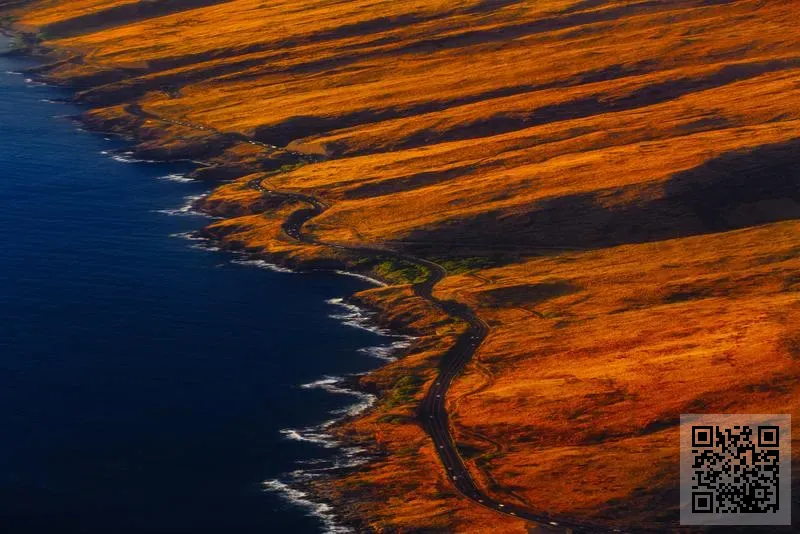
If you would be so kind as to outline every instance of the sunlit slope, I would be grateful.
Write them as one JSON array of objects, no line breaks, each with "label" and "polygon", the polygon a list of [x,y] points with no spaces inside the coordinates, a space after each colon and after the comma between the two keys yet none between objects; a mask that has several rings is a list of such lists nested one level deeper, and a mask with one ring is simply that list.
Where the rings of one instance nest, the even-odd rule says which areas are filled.
[{"label": "sunlit slope", "polygon": [[[501,495],[511,489],[528,505],[553,511],[593,515],[599,510],[622,521],[671,517],[678,482],[677,417],[683,413],[798,413],[800,388],[797,378],[800,349],[800,222],[790,221],[723,233],[532,259],[515,265],[451,277],[438,288],[442,296],[457,296],[478,311],[494,328],[471,370],[450,394],[456,420],[462,442],[484,452],[473,465],[478,479]],[[491,454],[497,441],[503,444],[502,454]],[[481,472],[488,473],[501,487],[495,488]]]},{"label": "sunlit slope", "polygon": [[[331,207],[305,227],[324,241],[401,248],[444,264],[452,274],[437,287],[437,295],[464,301],[492,326],[490,337],[450,394],[454,434],[479,483],[488,491],[546,512],[627,522],[674,521],[678,415],[687,412],[797,412],[800,226],[800,48],[797,0],[592,0],[492,1],[257,0],[145,2],[81,0],[32,2],[14,12],[21,28],[39,35],[63,60],[48,72],[51,79],[75,86],[97,124],[136,128],[148,151],[160,143],[224,167],[223,177],[249,176],[216,191],[208,205],[229,218],[210,229],[233,244],[299,262],[342,254],[293,241],[281,232],[281,221],[300,205],[264,203],[252,185],[304,191],[323,198]],[[464,529],[491,516],[452,492],[423,433],[414,422],[414,406],[453,332],[440,325],[419,326],[432,341],[367,381],[385,393],[377,411],[348,429],[391,453],[331,491],[377,528]],[[235,141],[232,132],[313,156],[315,163],[284,165],[285,151],[265,163],[265,149]],[[368,302],[406,319],[412,316],[395,289],[370,294]],[[414,395],[395,405],[393,396],[406,376],[416,377]],[[501,531],[522,527],[511,519]]]},{"label": "sunlit slope", "polygon": [[[314,223],[324,236],[341,240],[401,240],[421,227],[428,229],[472,219],[490,211],[498,216],[540,211],[540,202],[567,194],[608,197],[621,187],[667,181],[675,171],[690,169],[724,153],[794,139],[800,112],[798,40],[791,38],[796,7],[792,2],[514,2],[442,5],[426,1],[396,3],[350,2],[263,3],[237,0],[131,24],[116,29],[55,41],[55,45],[87,53],[92,65],[67,65],[58,73],[67,79],[100,69],[124,80],[87,91],[84,98],[96,102],[140,95],[146,111],[252,135],[265,142],[334,157],[363,155],[306,167],[281,179],[287,187],[313,187],[323,195],[344,200]],[[510,243],[528,244],[529,238],[499,224],[484,235],[469,235],[476,241],[495,241],[497,231]],[[146,73],[143,80],[115,71],[121,65]]]}]

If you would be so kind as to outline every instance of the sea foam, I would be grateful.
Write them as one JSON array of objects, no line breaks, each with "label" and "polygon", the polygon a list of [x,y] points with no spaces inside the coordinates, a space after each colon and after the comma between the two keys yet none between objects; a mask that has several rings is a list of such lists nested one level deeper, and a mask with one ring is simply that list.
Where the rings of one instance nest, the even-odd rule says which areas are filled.
[{"label": "sea foam", "polygon": [[380,287],[386,287],[387,284],[375,278],[365,275],[358,273],[351,272],[342,270],[337,270],[336,273],[341,275],[353,277],[361,279]]},{"label": "sea foam", "polygon": [[403,336],[402,338],[387,345],[382,345],[358,349],[359,352],[384,361],[391,362],[397,359],[394,354],[407,348],[411,345],[414,338]]},{"label": "sea foam", "polygon": [[[276,492],[289,502],[307,510],[309,514],[320,519],[324,524],[326,533],[353,532],[348,527],[340,525],[332,508],[326,504],[313,501],[306,492],[301,490],[309,481],[343,469],[354,468],[369,461],[368,451],[359,446],[344,446],[331,431],[331,427],[344,419],[358,416],[374,405],[377,399],[374,395],[348,388],[344,377],[326,376],[299,387],[305,389],[320,389],[334,395],[345,395],[353,397],[356,402],[330,412],[333,417],[317,425],[303,428],[289,428],[280,430],[285,439],[314,444],[322,448],[335,451],[333,457],[308,460],[297,463],[303,467],[286,474],[282,480],[275,479],[264,482],[265,489]],[[410,346],[414,337],[396,335],[374,325],[375,313],[336,297],[326,302],[342,309],[342,313],[330,315],[348,325],[370,331],[393,340],[387,344],[359,349],[359,352],[384,360],[392,360],[394,353]]]},{"label": "sea foam", "polygon": [[196,202],[208,195],[204,194],[201,194],[199,195],[191,195],[184,197],[186,203],[178,208],[155,210],[156,212],[174,216],[197,216],[210,217],[206,214],[194,208]]},{"label": "sea foam", "polygon": [[187,177],[184,174],[174,173],[172,174],[165,175],[157,178],[158,180],[175,182],[182,183],[188,183],[196,181],[191,178]]},{"label": "sea foam", "polygon": [[327,504],[313,501],[309,499],[307,493],[294,488],[279,480],[274,479],[262,482],[265,491],[275,492],[293,505],[306,509],[310,515],[319,519],[323,524],[324,532],[328,534],[348,534],[355,531],[350,528],[338,523],[331,507]]},{"label": "sea foam", "polygon": [[391,332],[374,324],[374,314],[356,305],[347,302],[342,298],[334,298],[326,301],[327,303],[341,308],[342,312],[329,315],[329,317],[340,321],[344,324],[352,327],[361,329],[381,335],[386,336],[390,336]]},{"label": "sea foam", "polygon": [[129,164],[134,163],[158,163],[154,160],[141,159],[133,157],[134,152],[130,151],[121,152],[110,150],[104,150],[99,153],[109,156],[113,160],[121,163],[125,163]]},{"label": "sea foam", "polygon": [[299,387],[306,389],[321,389],[331,394],[352,396],[358,399],[356,403],[331,412],[335,417],[315,426],[299,429],[287,429],[281,430],[282,435],[287,439],[309,443],[328,449],[337,449],[335,457],[306,460],[299,463],[307,467],[292,471],[285,476],[285,481],[277,479],[268,480],[263,483],[266,490],[275,492],[289,502],[306,510],[311,516],[316,517],[322,521],[326,532],[333,533],[354,532],[350,528],[339,524],[331,506],[311,500],[307,493],[297,488],[305,483],[334,471],[356,467],[365,463],[368,459],[363,448],[355,446],[344,447],[329,431],[330,427],[345,418],[358,415],[373,405],[376,399],[374,395],[350,389],[344,386],[345,379],[341,377],[327,376]]},{"label": "sea foam", "polygon": [[278,265],[271,263],[261,259],[237,259],[230,262],[239,265],[251,266],[276,272],[285,273],[293,273],[294,271],[288,268],[282,267]]}]

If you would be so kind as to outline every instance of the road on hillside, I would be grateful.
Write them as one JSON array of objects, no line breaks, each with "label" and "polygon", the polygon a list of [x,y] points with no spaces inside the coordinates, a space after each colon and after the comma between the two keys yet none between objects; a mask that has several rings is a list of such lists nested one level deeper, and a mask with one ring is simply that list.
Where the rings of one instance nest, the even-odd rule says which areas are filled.
[{"label": "road on hillside", "polygon": [[[327,210],[328,206],[321,199],[302,193],[264,188],[261,178],[250,181],[250,186],[266,195],[276,196],[306,204],[310,207],[296,210],[283,223],[282,230],[289,237],[303,243],[350,251],[370,256],[379,256],[396,258],[425,268],[429,274],[425,280],[413,285],[414,293],[432,303],[450,316],[465,322],[469,327],[447,351],[439,361],[439,374],[419,405],[417,413],[421,425],[431,437],[443,466],[454,486],[463,496],[482,506],[502,514],[515,517],[535,523],[540,532],[581,533],[602,533],[610,530],[597,525],[559,521],[546,514],[533,511],[515,504],[502,502],[484,493],[475,483],[459,452],[451,433],[446,405],[446,396],[455,377],[459,375],[474,355],[489,333],[489,326],[466,306],[457,302],[441,300],[433,296],[433,289],[446,275],[445,269],[434,262],[380,246],[349,246],[321,241],[302,231],[305,223]],[[277,148],[248,138],[245,134],[224,132],[188,121],[167,119],[145,111],[137,104],[127,106],[128,112],[141,118],[158,121],[213,133],[227,137],[236,142],[244,142],[270,150]]]},{"label": "road on hillside", "polygon": [[434,262],[382,247],[349,246],[321,241],[302,230],[305,223],[324,212],[328,207],[324,202],[313,196],[290,191],[282,191],[265,188],[260,178],[251,181],[249,185],[265,194],[279,197],[310,205],[293,212],[284,222],[282,228],[286,235],[302,243],[340,249],[367,255],[390,257],[424,267],[429,274],[424,281],[412,285],[416,295],[433,303],[450,316],[464,321],[469,327],[439,361],[439,374],[421,402],[417,412],[421,425],[431,437],[448,477],[460,493],[475,502],[499,513],[516,517],[536,523],[542,532],[553,532],[596,533],[606,530],[599,526],[558,521],[543,513],[537,513],[515,504],[504,503],[483,493],[475,483],[459,452],[450,432],[449,417],[446,408],[446,396],[454,378],[460,374],[488,335],[490,327],[464,304],[438,299],[433,294],[433,287],[447,275],[445,269]]}]

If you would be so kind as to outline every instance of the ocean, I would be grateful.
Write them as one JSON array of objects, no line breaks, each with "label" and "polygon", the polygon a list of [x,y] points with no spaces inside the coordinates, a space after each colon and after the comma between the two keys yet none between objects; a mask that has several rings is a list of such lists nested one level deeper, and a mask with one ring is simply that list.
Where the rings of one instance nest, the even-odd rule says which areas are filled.
[{"label": "ocean", "polygon": [[70,96],[66,91],[36,83],[17,73],[33,63],[28,59],[0,57],[0,484],[0,531],[7,534],[66,533],[239,533],[344,531],[330,511],[292,488],[291,481],[340,463],[357,461],[360,452],[333,446],[325,431],[326,422],[368,405],[370,397],[343,390],[336,378],[377,368],[389,345],[403,341],[369,327],[369,316],[339,299],[371,285],[363,280],[325,272],[291,273],[187,239],[210,220],[188,209],[191,200],[208,192],[208,185],[185,180],[190,163],[153,163],[131,160],[123,140],[83,131],[69,118],[81,110],[58,100]]}]

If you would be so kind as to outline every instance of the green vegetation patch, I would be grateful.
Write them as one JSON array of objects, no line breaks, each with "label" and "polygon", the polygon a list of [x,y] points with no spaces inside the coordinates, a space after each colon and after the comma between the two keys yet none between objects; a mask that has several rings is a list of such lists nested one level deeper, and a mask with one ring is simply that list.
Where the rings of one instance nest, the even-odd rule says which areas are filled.
[{"label": "green vegetation patch", "polygon": [[400,284],[412,283],[411,284],[421,283],[428,279],[430,274],[428,269],[421,265],[408,261],[396,258],[388,258],[378,262],[374,265],[372,269],[378,276],[393,283]]},{"label": "green vegetation patch", "polygon": [[397,380],[388,395],[385,405],[388,407],[392,407],[404,405],[414,402],[414,398],[420,391],[424,381],[421,377],[414,375],[408,375]]},{"label": "green vegetation patch", "polygon": [[409,261],[397,258],[379,255],[375,256],[361,256],[351,261],[350,266],[354,269],[361,271],[368,271],[382,279],[392,284],[414,284],[421,283],[428,279],[430,272],[425,266]]},{"label": "green vegetation patch", "polygon": [[407,416],[395,414],[386,414],[381,416],[376,420],[380,423],[391,424],[401,424],[409,421]]}]

